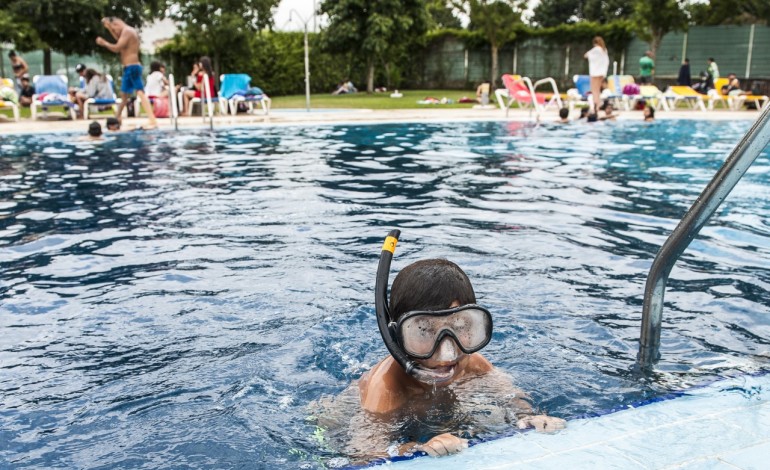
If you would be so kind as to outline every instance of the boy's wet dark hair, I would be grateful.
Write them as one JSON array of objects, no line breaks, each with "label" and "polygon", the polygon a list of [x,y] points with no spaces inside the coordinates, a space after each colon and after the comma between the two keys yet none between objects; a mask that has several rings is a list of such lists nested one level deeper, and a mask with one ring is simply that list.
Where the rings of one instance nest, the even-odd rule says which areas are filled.
[{"label": "boy's wet dark hair", "polygon": [[654,118],[655,116],[655,108],[652,108],[654,107],[648,105],[647,107],[646,107],[649,112],[649,116],[650,118]]},{"label": "boy's wet dark hair", "polygon": [[429,259],[417,261],[402,269],[396,277],[392,285],[390,295],[390,306],[391,320],[395,321],[406,312],[417,310],[440,310],[449,308],[452,303],[456,301],[461,305],[472,304],[476,303],[475,293],[469,279],[459,266],[450,261],[442,259]]},{"label": "boy's wet dark hair", "polygon": [[107,129],[112,131],[121,129],[120,128],[120,122],[117,118],[113,117],[109,117],[106,121],[106,125]]},{"label": "boy's wet dark hair", "polygon": [[561,108],[559,111],[559,115],[561,119],[567,119],[569,115],[569,109],[565,107],[566,108]]},{"label": "boy's wet dark hair", "polygon": [[93,137],[98,137],[102,135],[102,130],[101,125],[96,121],[94,121],[90,123],[88,130],[88,134]]},{"label": "boy's wet dark hair", "polygon": [[586,118],[589,113],[589,108],[587,107],[583,107],[580,111],[580,119]]}]

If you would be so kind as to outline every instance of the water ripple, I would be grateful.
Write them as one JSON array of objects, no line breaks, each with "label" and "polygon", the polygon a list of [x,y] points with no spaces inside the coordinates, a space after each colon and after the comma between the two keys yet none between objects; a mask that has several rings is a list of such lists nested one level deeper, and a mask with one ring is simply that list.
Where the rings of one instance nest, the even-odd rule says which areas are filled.
[{"label": "water ripple", "polygon": [[0,136],[0,329],[0,455],[0,460],[16,468],[65,467],[208,468],[316,466],[335,454],[313,440],[306,405],[324,395],[336,394],[386,354],[377,333],[372,304],[373,275],[383,236],[394,226],[404,230],[394,270],[423,257],[448,257],[468,271],[480,301],[495,313],[495,336],[484,353],[532,395],[539,408],[567,417],[616,406],[712,377],[767,367],[770,350],[770,270],[770,160],[765,152],[675,266],[666,297],[661,363],[655,380],[640,384],[628,371],[635,358],[645,277],[655,253],[749,124],[669,121],[650,125],[623,122],[565,126],[504,123],[396,124],[266,128],[119,135],[95,146],[68,135]]}]

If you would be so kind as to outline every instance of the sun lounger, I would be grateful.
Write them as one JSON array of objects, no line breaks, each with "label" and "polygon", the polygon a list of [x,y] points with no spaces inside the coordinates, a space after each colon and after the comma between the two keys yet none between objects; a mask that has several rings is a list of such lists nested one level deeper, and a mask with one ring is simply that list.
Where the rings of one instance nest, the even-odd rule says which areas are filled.
[{"label": "sun lounger", "polygon": [[654,85],[641,85],[639,94],[635,95],[629,97],[629,106],[633,109],[639,101],[643,100],[655,109],[663,109],[667,111],[670,109],[663,93]]},{"label": "sun lounger", "polygon": [[602,94],[602,98],[614,102],[615,108],[620,109],[621,105],[627,112],[630,108],[630,96],[623,93],[623,89],[627,86],[635,83],[634,77],[630,75],[613,75],[607,78],[607,88]]},{"label": "sun lounger", "polygon": [[587,75],[573,75],[573,81],[575,88],[567,90],[567,99],[570,111],[574,109],[576,105],[585,106],[591,106],[593,102],[593,98],[590,91],[590,77]]},{"label": "sun lounger", "polygon": [[238,103],[246,103],[251,114],[254,108],[254,103],[258,103],[262,108],[265,115],[269,114],[271,100],[261,89],[251,86],[251,76],[244,74],[224,74],[220,76],[220,83],[221,83],[219,96],[229,104],[230,111],[234,117],[237,113]]},{"label": "sun lounger", "polygon": [[68,94],[67,77],[63,75],[37,75],[32,78],[36,93],[33,95],[32,102],[30,106],[32,119],[37,119],[38,107],[44,111],[49,107],[63,106],[68,109],[72,120],[76,119],[75,103],[71,101]]},{"label": "sun lounger", "polygon": [[722,93],[722,88],[727,86],[730,81],[726,78],[721,78],[715,81],[715,88],[709,91],[709,109],[714,109],[716,105],[721,104],[726,108],[733,110],[739,110],[747,102],[753,102],[758,110],[770,102],[770,98],[765,95],[756,95],[747,93],[740,95],[731,95]]},{"label": "sun lounger", "polygon": [[[516,75],[504,74],[502,78],[506,93],[496,93],[497,99],[501,106],[506,112],[506,117],[513,103],[517,103],[520,108],[526,108],[531,107],[539,114],[551,106],[555,106],[558,109],[562,107],[562,101],[555,80],[549,77],[539,80],[533,84],[529,78]],[[538,85],[548,84],[552,88],[552,93],[541,93],[535,91]],[[505,101],[506,96],[508,101]]]},{"label": "sun lounger", "polygon": [[113,77],[108,74],[105,77],[109,84],[110,89],[112,92],[112,98],[89,98],[84,103],[83,116],[86,121],[89,117],[90,106],[103,107],[110,107],[115,111],[117,105],[121,104],[121,99],[117,97],[115,91]]},{"label": "sun lounger", "polygon": [[20,113],[18,103],[11,100],[14,99],[19,99],[14,90],[14,85],[12,79],[2,78],[0,81],[0,89],[9,89],[7,99],[4,99],[4,90],[0,90],[0,109],[11,109],[15,121],[18,122],[20,118]]},{"label": "sun lounger", "polygon": [[707,109],[704,101],[704,96],[689,86],[677,85],[673,85],[668,88],[664,94],[665,100],[670,102],[669,106],[673,108],[677,107],[678,103],[683,102],[687,103],[690,108],[693,109],[697,108],[704,112]]}]

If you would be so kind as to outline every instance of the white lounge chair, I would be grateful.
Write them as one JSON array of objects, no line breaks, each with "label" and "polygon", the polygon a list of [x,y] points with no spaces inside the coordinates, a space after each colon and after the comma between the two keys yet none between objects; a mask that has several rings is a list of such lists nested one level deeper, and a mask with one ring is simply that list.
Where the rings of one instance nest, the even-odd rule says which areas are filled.
[{"label": "white lounge chair", "polygon": [[108,74],[105,77],[109,84],[112,94],[112,98],[89,98],[84,103],[83,115],[86,121],[89,117],[90,106],[105,107],[110,106],[115,112],[117,105],[121,104],[121,99],[117,97],[115,91],[113,77]]},{"label": "white lounge chair", "polygon": [[245,74],[224,74],[220,76],[220,89],[219,96],[221,100],[226,100],[233,116],[237,115],[237,108],[239,103],[246,103],[251,114],[254,110],[254,103],[258,103],[261,107],[265,115],[269,114],[271,103],[271,99],[260,89],[255,87],[251,87],[251,77]]},{"label": "white lounge chair", "polygon": [[68,94],[67,77],[64,75],[37,75],[32,78],[35,90],[30,107],[31,111],[31,116],[33,120],[37,118],[38,108],[44,111],[49,107],[63,106],[68,109],[72,120],[76,119],[75,103],[71,101]]}]

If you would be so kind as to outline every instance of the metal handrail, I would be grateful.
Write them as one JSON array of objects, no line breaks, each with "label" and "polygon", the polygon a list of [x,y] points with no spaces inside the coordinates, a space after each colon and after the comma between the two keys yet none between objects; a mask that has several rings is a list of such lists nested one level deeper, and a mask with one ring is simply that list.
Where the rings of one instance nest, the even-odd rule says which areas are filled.
[{"label": "metal handrail", "polygon": [[661,248],[653,262],[647,281],[645,290],[639,350],[636,365],[643,370],[648,370],[660,357],[659,351],[664,294],[670,271],[682,253],[705,224],[770,141],[770,106],[767,106],[750,129],[732,151],[723,165],[706,187]]},{"label": "metal handrail", "polygon": [[170,112],[170,117],[173,124],[175,130],[178,130],[178,105],[175,94],[175,87],[174,78],[173,74],[169,74],[168,81],[169,79],[169,100],[171,109]]}]

